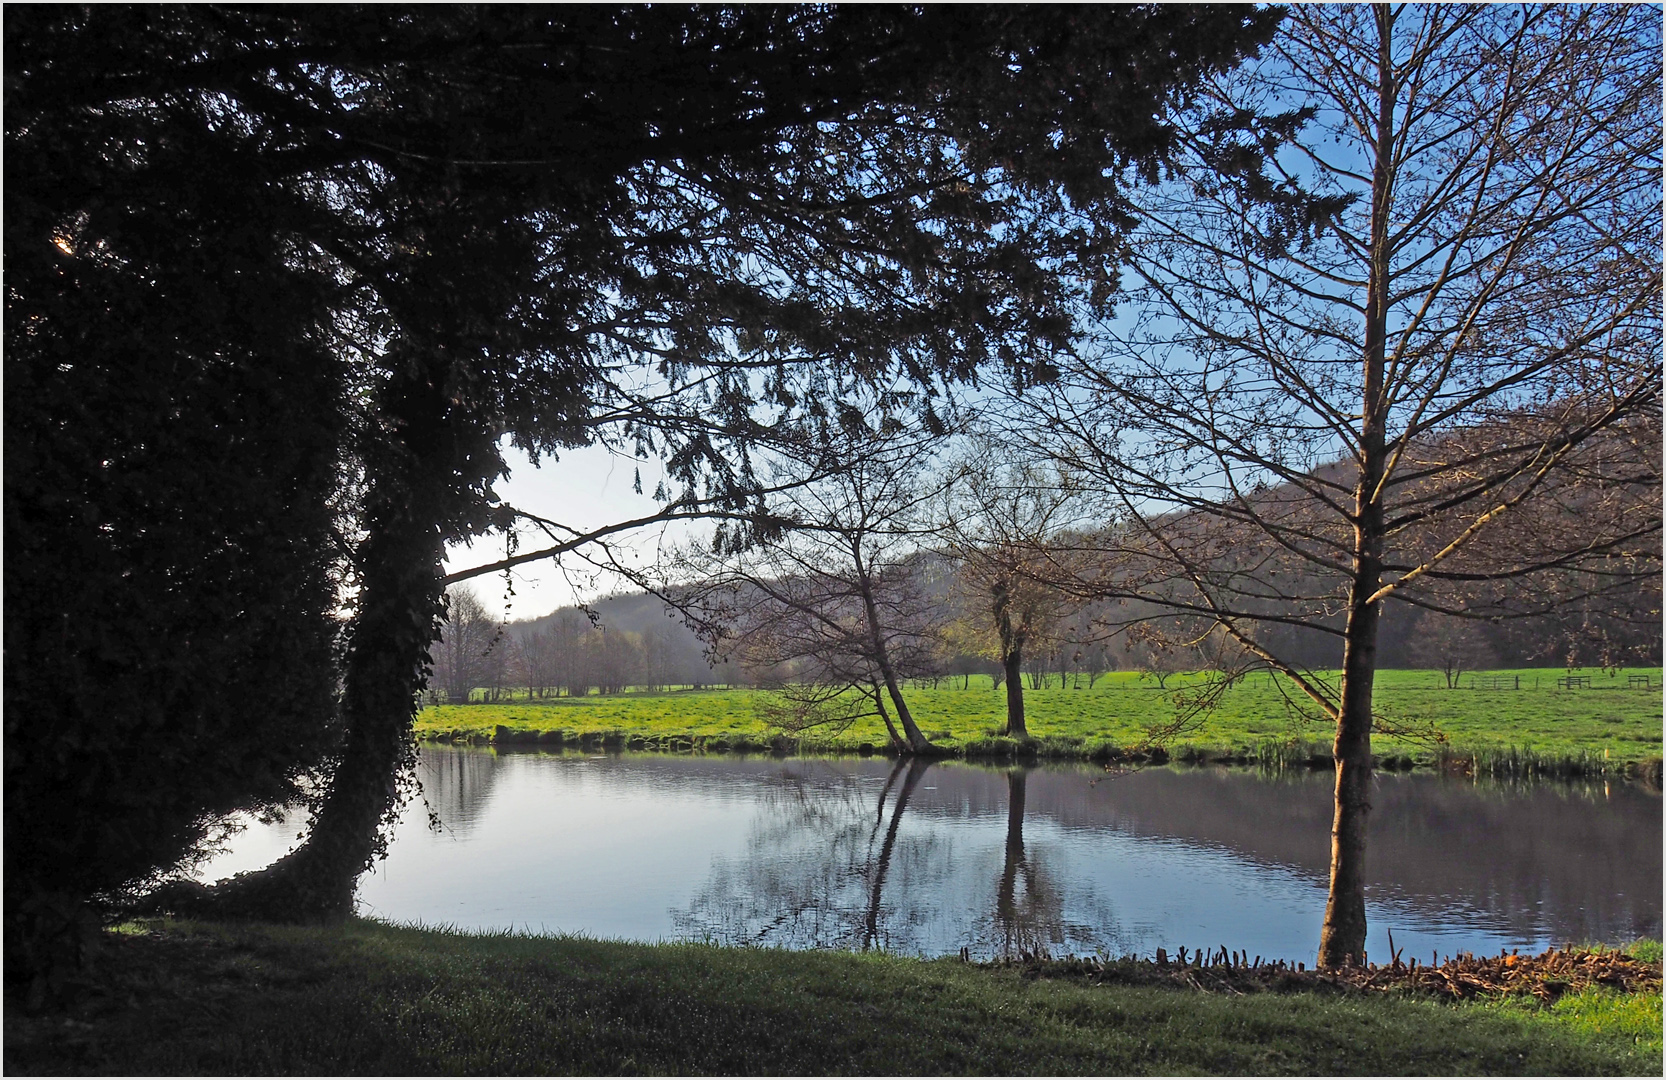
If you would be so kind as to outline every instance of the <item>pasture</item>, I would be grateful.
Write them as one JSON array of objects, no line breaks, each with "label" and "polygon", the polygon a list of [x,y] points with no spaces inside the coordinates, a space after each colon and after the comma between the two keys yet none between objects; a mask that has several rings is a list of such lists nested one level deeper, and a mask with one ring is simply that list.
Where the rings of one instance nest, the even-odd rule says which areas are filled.
[{"label": "pasture", "polygon": [[[1376,753],[1433,762],[1443,753],[1520,753],[1621,766],[1660,759],[1662,734],[1661,668],[1573,671],[1589,680],[1570,689],[1558,685],[1571,673],[1563,669],[1517,669],[1464,675],[1459,688],[1448,689],[1439,671],[1379,671],[1374,699],[1380,728],[1373,741]],[[429,706],[418,715],[419,738],[490,742],[500,726],[513,733],[564,732],[569,742],[587,734],[661,741],[685,736],[712,749],[757,749],[778,734],[766,722],[767,690],[733,689],[638,691],[615,695],[517,700],[508,703]],[[1062,686],[1056,674],[1045,688],[1025,689],[1028,728],[1043,750],[1074,746],[1078,755],[1098,746],[1137,747],[1172,719],[1206,676],[1170,676],[1165,688],[1133,671],[1102,675],[1090,689],[1085,678]],[[1329,744],[1329,726],[1288,682],[1257,674],[1223,692],[1218,707],[1167,743],[1171,755],[1266,757],[1269,745]],[[905,694],[922,728],[949,751],[963,752],[989,746],[1004,722],[1005,696],[985,677],[973,677],[967,687],[957,678],[909,686]],[[807,732],[805,744],[820,749],[884,748],[883,724],[869,717],[840,732]]]}]

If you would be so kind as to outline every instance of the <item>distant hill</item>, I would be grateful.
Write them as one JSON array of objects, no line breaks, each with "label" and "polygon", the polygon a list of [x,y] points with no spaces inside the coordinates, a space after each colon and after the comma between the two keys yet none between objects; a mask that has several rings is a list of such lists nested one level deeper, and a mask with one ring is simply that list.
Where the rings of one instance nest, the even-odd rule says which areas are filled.
[{"label": "distant hill", "polygon": [[[684,637],[698,646],[697,640],[676,615],[668,612],[662,600],[649,594],[637,592],[610,596],[588,605],[600,618],[601,625],[638,634],[653,630],[665,635]],[[588,616],[578,606],[565,606],[548,614],[529,619],[513,621],[507,624],[510,631],[523,635],[541,631],[563,615],[574,615],[588,620]]]}]

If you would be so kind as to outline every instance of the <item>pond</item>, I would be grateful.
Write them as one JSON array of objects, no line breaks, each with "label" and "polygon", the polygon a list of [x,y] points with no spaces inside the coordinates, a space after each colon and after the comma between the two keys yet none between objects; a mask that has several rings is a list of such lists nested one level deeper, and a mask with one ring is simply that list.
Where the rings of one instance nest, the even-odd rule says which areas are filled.
[{"label": "pond", "polygon": [[[881,758],[789,758],[646,755],[590,756],[425,748],[419,762],[425,797],[409,806],[383,865],[361,881],[360,911],[394,921],[477,929],[511,928],[643,940],[693,940],[806,948],[880,948],[908,954],[989,956],[1018,950],[1119,955],[1223,946],[1270,958],[1313,961],[1326,898],[1331,773],[1268,775],[1236,768],[1151,768],[1116,776],[1087,766],[985,767],[958,762],[901,763]],[[1617,782],[1488,785],[1423,773],[1377,773],[1368,855],[1369,955],[1386,960],[1389,934],[1406,957],[1540,949],[1570,941],[1622,941],[1662,932],[1662,799],[1653,789]],[[198,873],[205,881],[264,865],[293,844],[301,822],[252,826]]]}]

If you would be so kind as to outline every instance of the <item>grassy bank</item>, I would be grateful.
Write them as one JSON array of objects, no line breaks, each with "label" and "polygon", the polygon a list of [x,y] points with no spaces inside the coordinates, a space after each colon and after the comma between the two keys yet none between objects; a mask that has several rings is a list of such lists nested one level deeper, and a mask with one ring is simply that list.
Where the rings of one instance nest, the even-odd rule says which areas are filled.
[{"label": "grassy bank", "polygon": [[1661,995],[1587,991],[1544,1006],[1532,998],[1452,1004],[1401,994],[1305,990],[1232,995],[1156,986],[1099,985],[964,964],[845,953],[806,953],[422,931],[356,921],[334,929],[153,923],[144,933],[113,935],[96,983],[69,1014],[24,1017],[7,1002],[4,1061],[7,1073],[478,1074],[482,1073],[931,1074],[956,1073],[1043,1074],[1660,1074]]},{"label": "grassy bank", "polygon": [[[1442,765],[1501,775],[1544,773],[1584,774],[1635,769],[1661,757],[1662,706],[1660,669],[1626,671],[1615,676],[1587,670],[1591,688],[1559,689],[1563,669],[1530,669],[1465,676],[1465,686],[1447,690],[1439,673],[1422,671],[1379,672],[1375,704],[1381,718],[1402,728],[1440,731],[1446,744],[1379,733],[1373,747],[1387,766]],[[434,740],[624,746],[655,749],[852,751],[885,747],[885,731],[877,720],[864,720],[841,734],[809,737],[796,747],[782,743],[758,712],[761,690],[721,690],[658,692],[432,707],[418,717],[418,736]],[[922,726],[951,753],[998,756],[1023,751],[1058,757],[1111,757],[1146,740],[1148,730],[1174,717],[1177,696],[1198,680],[1173,676],[1164,689],[1127,671],[1102,677],[1092,686],[1026,689],[1026,709],[1034,743],[1022,748],[999,736],[1005,701],[986,678],[974,678],[970,686],[911,687],[908,698]],[[1168,746],[1172,756],[1293,763],[1325,754],[1330,735],[1324,724],[1305,714],[1291,688],[1259,675],[1231,688],[1201,726]],[[1650,689],[1631,688],[1629,675],[1648,676]]]}]

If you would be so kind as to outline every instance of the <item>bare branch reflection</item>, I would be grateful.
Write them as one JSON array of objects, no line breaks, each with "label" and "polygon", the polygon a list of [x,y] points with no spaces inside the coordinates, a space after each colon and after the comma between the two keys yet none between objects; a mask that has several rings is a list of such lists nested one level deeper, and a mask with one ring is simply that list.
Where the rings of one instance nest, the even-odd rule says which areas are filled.
[{"label": "bare branch reflection", "polygon": [[[514,754],[425,747],[422,780],[450,835],[436,838],[413,821],[377,902],[399,917],[426,919],[439,910],[484,924],[590,925],[599,932],[807,948],[863,948],[927,954],[1110,953],[1225,945],[1294,957],[1305,948],[1323,893],[1328,776],[1298,769],[1275,780],[1238,769],[1149,769],[1095,786],[1096,769],[1062,766],[987,768],[959,762]],[[1371,901],[1399,945],[1480,950],[1578,940],[1627,940],[1660,932],[1660,795],[1634,784],[1478,784],[1424,773],[1383,774],[1374,789]],[[393,893],[397,887],[413,891],[408,910]]]},{"label": "bare branch reflection", "polygon": [[940,918],[945,886],[953,876],[950,842],[933,830],[902,830],[909,803],[932,766],[928,760],[897,761],[875,796],[874,778],[817,768],[813,762],[783,771],[782,782],[763,793],[743,860],[716,859],[711,876],[685,908],[671,912],[679,936],[728,944],[764,944],[800,948],[844,947],[909,952],[925,949],[927,928]]}]

